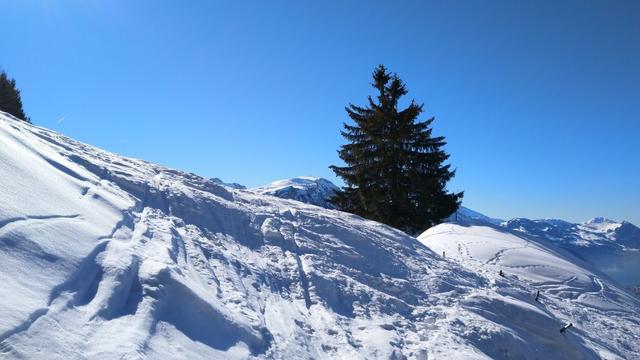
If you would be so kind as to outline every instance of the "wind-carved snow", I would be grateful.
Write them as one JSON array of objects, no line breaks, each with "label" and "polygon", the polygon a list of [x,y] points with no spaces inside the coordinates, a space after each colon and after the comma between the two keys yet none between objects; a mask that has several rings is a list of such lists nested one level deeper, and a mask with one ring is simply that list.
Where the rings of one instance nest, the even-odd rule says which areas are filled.
[{"label": "wind-carved snow", "polygon": [[303,204],[226,188],[201,177],[118,156],[72,140],[50,131],[16,122],[4,117],[0,121],[1,222],[0,303],[0,352],[9,357],[64,358],[120,357],[183,358],[303,358],[342,357],[367,358],[401,356],[417,357],[429,350],[420,326],[434,305],[454,302],[451,293],[465,293],[483,280],[442,260],[412,238],[396,230],[350,215]]},{"label": "wind-carved snow", "polygon": [[[345,213],[223,186],[199,176],[112,154],[43,129],[0,116],[0,257],[0,358],[182,358],[186,359],[237,358],[356,358],[481,358],[491,356],[521,358],[536,357],[595,358],[601,355],[631,358],[638,355],[638,302],[588,271],[560,264],[573,273],[536,279],[545,287],[544,307],[534,301],[521,282],[495,278],[495,268],[506,253],[501,252],[484,267],[461,266],[398,230]],[[564,320],[575,320],[576,328],[562,336],[558,331]],[[586,330],[610,331],[600,337]],[[555,262],[554,254],[549,252],[548,262]]]}]

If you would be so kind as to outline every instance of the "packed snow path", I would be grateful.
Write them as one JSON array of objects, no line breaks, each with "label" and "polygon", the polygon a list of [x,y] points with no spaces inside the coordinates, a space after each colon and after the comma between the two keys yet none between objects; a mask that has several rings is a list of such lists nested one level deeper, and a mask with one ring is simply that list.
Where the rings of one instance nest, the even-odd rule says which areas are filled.
[{"label": "packed snow path", "polygon": [[[443,258],[413,238],[391,228],[341,212],[226,187],[199,176],[112,154],[43,129],[0,116],[0,358],[134,358],[182,359],[241,358],[315,359],[329,358],[525,358],[632,358],[638,356],[638,301],[578,266],[576,278],[561,286],[541,278],[539,286],[558,286],[558,296],[546,296],[543,303],[535,303],[522,281],[496,278],[490,263],[485,270]],[[565,318],[575,321],[576,326],[561,336],[558,330]],[[589,328],[611,333],[604,336],[586,332]]]}]

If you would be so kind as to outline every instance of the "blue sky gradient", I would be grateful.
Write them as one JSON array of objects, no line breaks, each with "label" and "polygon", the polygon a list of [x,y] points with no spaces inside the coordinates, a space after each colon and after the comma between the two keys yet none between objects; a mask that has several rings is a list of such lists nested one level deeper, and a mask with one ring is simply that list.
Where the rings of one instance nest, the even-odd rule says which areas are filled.
[{"label": "blue sky gradient", "polygon": [[450,189],[465,191],[465,205],[494,217],[552,217],[579,222],[598,215],[640,223],[640,1],[405,1],[401,2],[365,1],[104,1],[4,0],[0,66],[19,82],[26,111],[35,123],[108,150],[208,176],[255,186],[278,179],[304,175],[322,176],[336,181],[328,166],[339,162],[336,151],[343,141],[339,135],[348,102],[364,105],[373,68],[382,62],[407,82],[411,97],[425,104],[425,116],[435,116],[435,133],[447,137],[451,161],[458,171]]}]

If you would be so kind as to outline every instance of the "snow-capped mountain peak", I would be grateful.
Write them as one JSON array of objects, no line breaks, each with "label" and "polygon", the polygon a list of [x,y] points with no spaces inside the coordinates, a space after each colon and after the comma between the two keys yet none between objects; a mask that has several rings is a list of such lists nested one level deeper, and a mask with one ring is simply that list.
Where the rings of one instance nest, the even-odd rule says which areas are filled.
[{"label": "snow-capped mountain peak", "polygon": [[594,231],[606,233],[606,232],[610,232],[615,230],[622,225],[619,223],[604,217],[595,217],[590,219],[582,224],[581,225]]},{"label": "snow-capped mountain peak", "polygon": [[604,217],[595,217],[590,219],[585,222],[587,224],[600,224],[615,223],[615,221],[608,219]]},{"label": "snow-capped mountain peak", "polygon": [[243,190],[247,187],[238,183],[229,183],[225,182],[219,178],[211,178],[210,181],[217,184],[234,189]]},{"label": "snow-capped mountain peak", "polygon": [[256,188],[250,189],[255,193],[300,201],[306,203],[331,209],[336,208],[331,204],[329,200],[339,189],[337,186],[327,179],[316,177],[304,176],[283,180],[278,180],[266,185]]}]

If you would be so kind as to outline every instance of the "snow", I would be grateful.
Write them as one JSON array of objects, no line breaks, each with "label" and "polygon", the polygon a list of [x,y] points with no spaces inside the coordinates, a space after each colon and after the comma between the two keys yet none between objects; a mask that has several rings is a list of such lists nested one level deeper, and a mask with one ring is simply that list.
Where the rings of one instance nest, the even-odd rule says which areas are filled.
[{"label": "snow", "polygon": [[[227,186],[199,176],[124,157],[86,145],[49,130],[15,121],[0,113],[0,358],[132,358],[211,359],[438,358],[633,358],[639,356],[639,300],[573,258],[511,234],[487,228],[444,224],[418,240],[390,227],[334,210]],[[534,302],[531,293],[537,287],[544,291],[541,303]],[[558,329],[568,320],[575,326],[562,335]],[[507,278],[497,276],[498,267],[505,270]]]},{"label": "snow", "polygon": [[[510,344],[502,344],[507,354],[495,348],[494,340],[477,342],[478,347],[490,346],[484,352],[493,357],[511,357],[514,353],[508,348],[529,349],[529,354],[523,357],[547,358],[539,351],[547,345],[556,348],[568,358],[596,357],[607,358],[634,358],[640,354],[640,332],[638,328],[638,307],[640,300],[629,293],[585,262],[560,249],[499,227],[464,225],[445,223],[432,228],[419,236],[419,240],[434,251],[454,260],[469,270],[486,278],[497,296],[483,289],[475,296],[469,296],[462,305],[497,323],[497,328],[512,335],[499,340]],[[569,322],[575,326],[561,337],[551,336],[561,325]],[[499,330],[481,326],[471,338],[482,338],[488,332]],[[575,336],[587,349],[574,348],[564,341]],[[539,302],[532,301],[537,291],[541,291]]]},{"label": "snow", "polygon": [[582,223],[573,223],[559,219],[536,219],[516,218],[506,221],[488,217],[480,213],[461,206],[458,214],[450,217],[449,222],[467,225],[481,225],[501,228],[508,231],[516,232],[528,237],[535,237],[537,241],[559,247],[588,262],[595,268],[611,277],[628,289],[633,289],[640,286],[640,228],[626,221],[618,222],[602,217],[597,217]]},{"label": "snow", "polygon": [[621,224],[609,219],[602,217],[596,217],[589,220],[582,224],[585,227],[587,227],[599,232],[609,232],[613,231],[618,228]]},{"label": "snow", "polygon": [[265,195],[269,195],[287,199],[291,199],[326,208],[332,209],[336,208],[329,200],[339,189],[336,185],[326,179],[314,177],[299,177],[295,178],[275,181],[269,184],[256,188],[251,190],[257,193]]},{"label": "snow", "polygon": [[231,183],[225,182],[218,178],[211,178],[210,181],[222,186],[229,187],[235,189],[243,190],[247,187],[238,183]]},{"label": "snow", "polygon": [[499,225],[505,221],[497,218],[492,218],[463,206],[461,206],[448,220],[451,222],[479,223],[486,224]]},{"label": "snow", "polygon": [[560,220],[540,219],[542,220],[514,219],[501,223],[503,227],[556,245],[589,262],[595,267],[628,288],[640,285],[640,228],[628,222],[617,222],[600,217],[592,219],[584,223],[576,224]]},{"label": "snow", "polygon": [[626,246],[632,249],[640,249],[640,229],[628,222],[618,222],[600,217],[589,220],[583,223],[576,224],[562,220],[552,219],[544,219],[532,220],[521,218],[512,219],[502,224],[506,228],[518,231],[529,235],[542,237],[565,244],[585,247],[612,246],[616,246],[623,250]]}]

